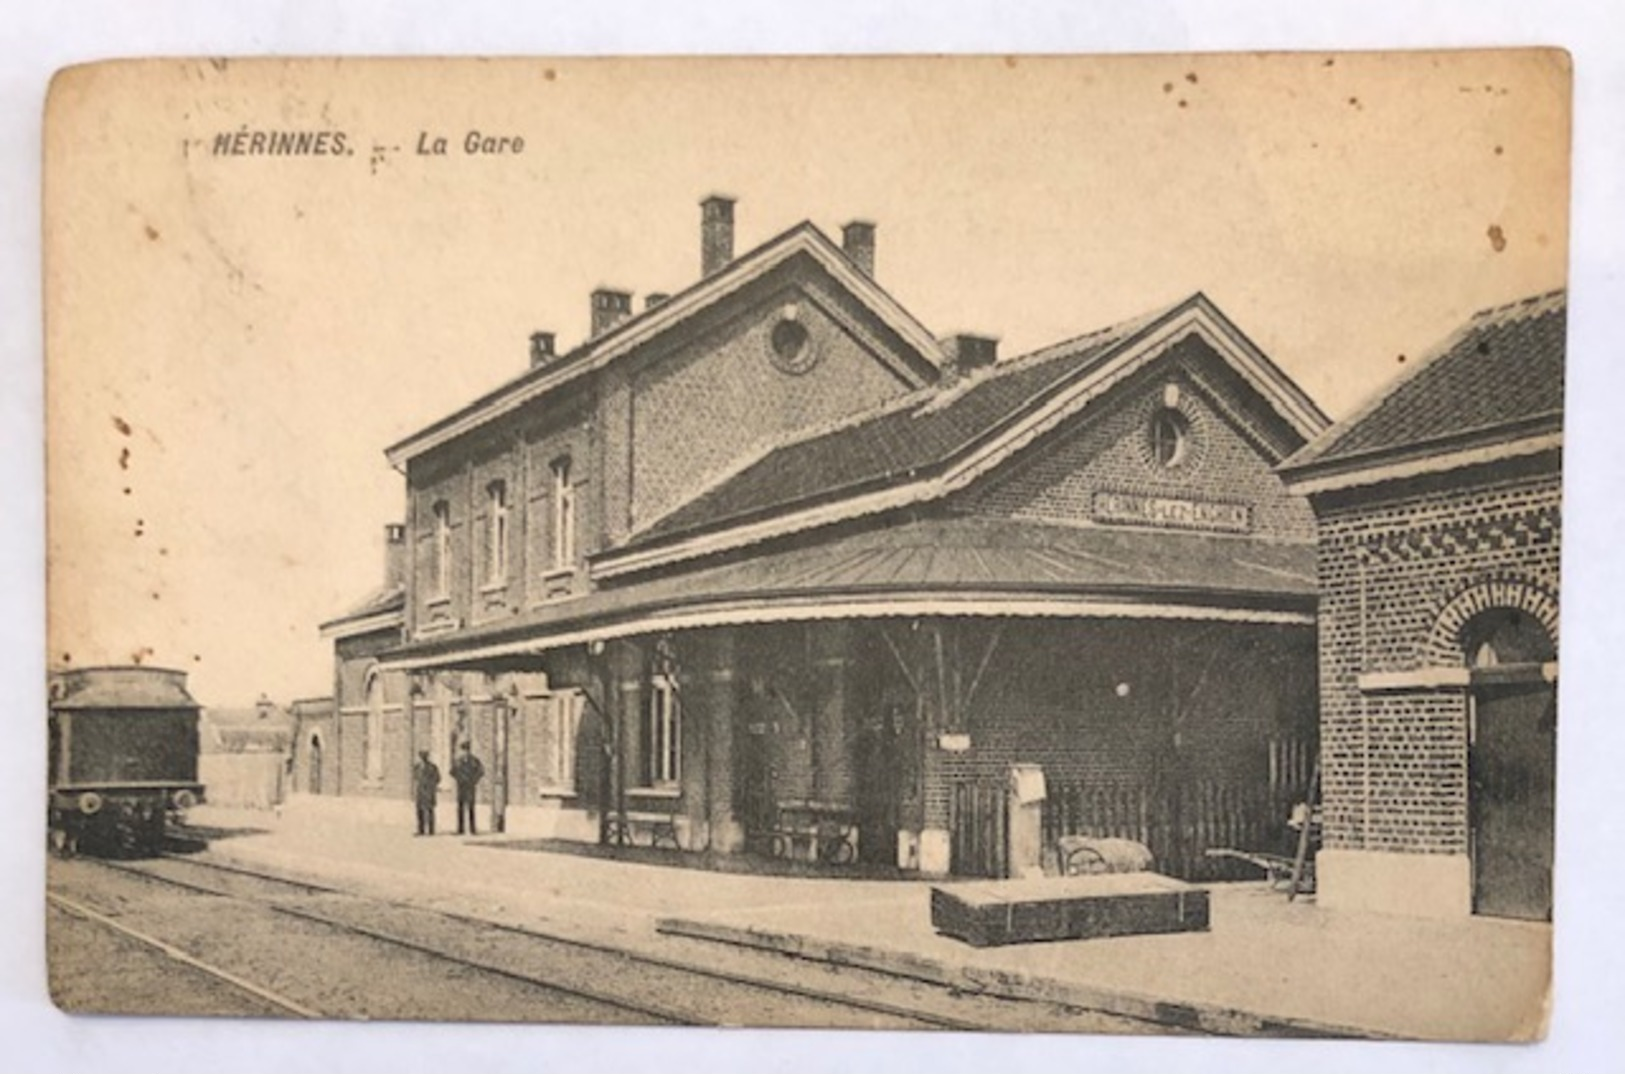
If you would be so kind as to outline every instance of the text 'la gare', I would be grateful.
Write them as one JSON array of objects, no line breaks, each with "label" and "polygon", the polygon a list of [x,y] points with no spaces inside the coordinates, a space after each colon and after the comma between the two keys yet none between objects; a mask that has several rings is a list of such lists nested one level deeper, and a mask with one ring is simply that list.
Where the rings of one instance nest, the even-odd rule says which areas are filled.
[{"label": "text 'la gare'", "polygon": [[[525,150],[525,141],[521,135],[490,135],[471,129],[461,140],[462,155],[517,155]],[[416,154],[423,156],[449,156],[451,143],[446,136],[432,135],[420,130],[416,145]]]}]

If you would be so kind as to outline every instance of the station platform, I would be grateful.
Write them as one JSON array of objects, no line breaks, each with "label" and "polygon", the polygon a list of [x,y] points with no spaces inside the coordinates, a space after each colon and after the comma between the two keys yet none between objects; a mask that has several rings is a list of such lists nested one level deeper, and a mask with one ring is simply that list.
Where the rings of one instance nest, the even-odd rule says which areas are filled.
[{"label": "station platform", "polygon": [[204,806],[192,811],[191,824],[210,838],[202,853],[219,860],[338,883],[375,895],[642,949],[658,949],[673,936],[746,947],[829,963],[849,965],[1006,996],[1079,1005],[1174,1026],[1242,1035],[1392,1037],[1427,1040],[1531,1040],[1544,1033],[1551,946],[1550,925],[1481,918],[1442,922],[1318,907],[1311,898],[1291,902],[1262,882],[1210,885],[1210,930],[977,948],[937,933],[931,925],[930,890],[951,880],[770,875],[664,865],[646,855],[625,858],[543,850],[525,836],[414,836],[411,805],[401,802],[395,821],[374,802],[364,811],[341,798],[294,798],[278,811],[236,811]]}]

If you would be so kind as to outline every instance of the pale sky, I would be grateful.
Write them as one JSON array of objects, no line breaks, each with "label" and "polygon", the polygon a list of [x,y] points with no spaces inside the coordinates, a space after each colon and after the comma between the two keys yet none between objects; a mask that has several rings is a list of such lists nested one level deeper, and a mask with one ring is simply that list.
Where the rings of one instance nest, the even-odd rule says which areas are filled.
[{"label": "pale sky", "polygon": [[[735,195],[738,252],[808,218],[833,235],[853,217],[878,223],[877,279],[932,330],[991,332],[1009,356],[1205,291],[1336,419],[1477,310],[1565,283],[1569,73],[1554,53],[1406,53],[1044,60],[318,62],[159,63],[84,71],[59,88],[46,140],[51,660],[81,664],[144,661],[187,669],[204,704],[245,704],[263,691],[282,701],[331,691],[331,650],[316,628],[380,583],[382,525],[401,516],[404,483],[382,458],[384,447],[524,370],[530,331],[553,329],[565,350],[582,340],[593,286],[675,292],[698,276],[698,200],[712,191]],[[210,156],[213,135],[242,127],[345,130],[356,155],[334,159]],[[460,146],[468,130],[524,137],[518,156],[466,157]],[[448,158],[415,156],[420,131],[449,138]],[[372,145],[400,147],[373,168]]]}]

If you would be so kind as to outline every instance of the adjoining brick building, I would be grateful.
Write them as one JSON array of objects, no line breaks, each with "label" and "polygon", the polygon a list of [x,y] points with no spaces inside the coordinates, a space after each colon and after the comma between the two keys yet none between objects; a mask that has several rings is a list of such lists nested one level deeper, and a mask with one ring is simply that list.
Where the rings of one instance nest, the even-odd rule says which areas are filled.
[{"label": "adjoining brick building", "polygon": [[1466,914],[1550,918],[1553,844],[1563,368],[1567,301],[1560,291],[1479,313],[1400,381],[1289,460],[1280,470],[1293,490],[1309,496],[1319,521],[1321,731],[1324,843],[1318,859],[1320,899],[1326,905],[1364,906],[1430,915]]},{"label": "adjoining brick building", "polygon": [[484,791],[495,812],[540,832],[575,838],[656,840],[699,852],[772,852],[797,825],[835,825],[861,860],[930,872],[999,873],[1002,799],[1012,765],[1043,768],[1047,831],[1129,835],[1148,842],[1167,871],[1210,874],[1209,845],[1263,845],[1282,838],[1289,801],[1302,794],[1315,747],[1314,520],[1306,499],[1288,492],[1273,469],[1327,426],[1322,413],[1204,296],[1004,362],[985,336],[934,337],[874,281],[874,226],[848,224],[839,247],[806,222],[734,258],[731,201],[710,198],[702,209],[702,280],[633,314],[629,293],[594,292],[592,337],[566,355],[537,333],[529,372],[388,450],[407,482],[407,523],[389,534],[397,565],[381,591],[324,629],[335,641],[337,792],[403,799],[415,750],[445,759],[468,738],[492,775]]}]

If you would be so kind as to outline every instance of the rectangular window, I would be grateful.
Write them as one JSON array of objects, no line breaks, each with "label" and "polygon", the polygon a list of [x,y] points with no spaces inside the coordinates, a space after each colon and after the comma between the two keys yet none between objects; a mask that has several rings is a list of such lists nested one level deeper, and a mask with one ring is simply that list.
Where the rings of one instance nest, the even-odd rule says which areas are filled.
[{"label": "rectangular window", "polygon": [[537,728],[540,739],[536,753],[538,764],[536,775],[539,794],[573,794],[575,789],[576,745],[583,705],[582,694],[578,691],[562,691],[541,696]]},{"label": "rectangular window", "polygon": [[508,516],[507,487],[505,482],[499,480],[491,483],[487,488],[488,507],[486,584],[495,585],[505,582],[507,577],[508,545]]},{"label": "rectangular window", "polygon": [[443,499],[433,505],[434,546],[433,577],[434,598],[449,597],[451,569],[451,525],[449,504]]},{"label": "rectangular window", "polygon": [[576,559],[574,494],[571,482],[571,461],[568,455],[555,460],[551,465],[552,485],[552,569],[564,569],[573,567]]},{"label": "rectangular window", "polygon": [[651,680],[648,714],[644,738],[644,753],[646,785],[653,787],[677,784],[681,779],[680,726],[680,704],[676,684],[669,676],[656,676]]}]

